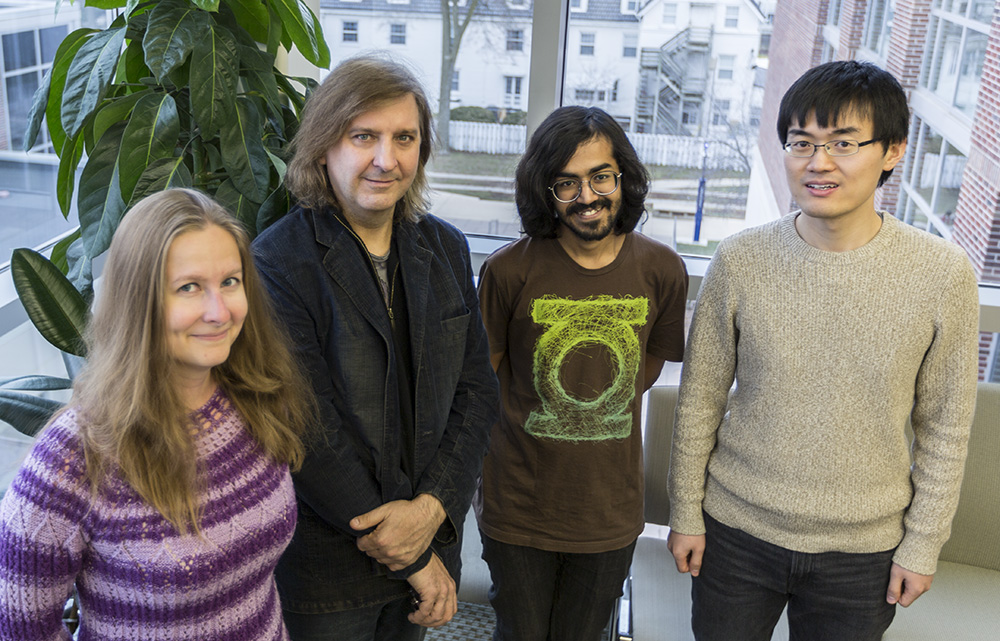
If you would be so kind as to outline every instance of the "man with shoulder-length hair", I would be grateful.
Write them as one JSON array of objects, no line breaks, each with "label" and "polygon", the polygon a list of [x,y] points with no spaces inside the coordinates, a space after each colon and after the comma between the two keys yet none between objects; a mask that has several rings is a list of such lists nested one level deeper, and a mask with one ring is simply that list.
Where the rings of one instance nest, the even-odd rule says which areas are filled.
[{"label": "man with shoulder-length hair", "polygon": [[516,204],[526,236],[489,256],[481,271],[480,296],[493,364],[501,384],[501,421],[494,427],[476,502],[484,556],[493,578],[489,596],[498,618],[493,641],[596,641],[607,622],[629,568],[636,539],[644,526],[640,418],[642,394],[655,382],[665,360],[681,360],[687,280],[684,264],[672,249],[633,231],[644,212],[649,176],[621,127],[609,114],[597,108],[565,107],[552,112],[535,133],[516,170]]},{"label": "man with shoulder-length hair", "polygon": [[[971,264],[960,247],[901,222],[874,206],[875,193],[904,156],[910,115],[904,91],[892,75],[870,63],[839,60],[809,70],[791,86],[780,103],[778,130],[790,192],[801,209],[769,224],[742,232],[721,242],[704,279],[692,323],[680,389],[670,471],[670,546],[679,571],[692,573],[693,628],[698,641],[769,640],[785,605],[793,641],[877,641],[891,623],[897,604],[907,607],[929,587],[956,508],[977,387],[978,291]],[[905,430],[909,418],[914,436],[912,447]]]},{"label": "man with shoulder-length hair", "polygon": [[432,147],[431,112],[420,85],[408,69],[386,58],[366,56],[341,62],[309,99],[294,144],[285,182],[299,204],[253,243],[260,271],[312,381],[322,420],[309,443],[303,469],[293,477],[299,502],[297,531],[276,572],[286,623],[293,641],[409,640],[422,638],[425,626],[444,625],[455,613],[462,529],[496,410],[496,380],[490,366],[465,237],[454,227],[427,213],[425,167]]}]

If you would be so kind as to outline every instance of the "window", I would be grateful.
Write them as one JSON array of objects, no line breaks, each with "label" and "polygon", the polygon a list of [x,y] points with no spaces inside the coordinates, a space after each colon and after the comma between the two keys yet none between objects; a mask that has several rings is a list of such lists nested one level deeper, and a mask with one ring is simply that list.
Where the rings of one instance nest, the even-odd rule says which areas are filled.
[{"label": "window", "polygon": [[727,28],[731,28],[733,29],[738,28],[739,22],[739,16],[740,10],[739,6],[730,6],[726,6],[724,25]]},{"label": "window", "polygon": [[662,23],[666,25],[675,25],[677,22],[677,17],[678,7],[677,3],[663,3]]},{"label": "window", "polygon": [[587,0],[570,0],[570,5],[571,11],[578,12],[587,12]]},{"label": "window", "polygon": [[595,49],[596,34],[592,32],[588,33],[581,33],[580,55],[587,56],[593,56]]},{"label": "window", "polygon": [[925,55],[920,84],[928,88],[947,104],[954,107],[971,118],[975,110],[989,38],[989,25],[966,20],[955,22],[949,20],[950,15],[932,15],[927,42],[934,43],[932,50]]},{"label": "window", "polygon": [[[0,140],[6,139],[4,148],[20,151],[24,141],[25,125],[32,105],[34,93],[40,85],[44,74],[50,66],[59,44],[69,31],[68,25],[57,26],[6,34],[2,36],[2,88],[0,95],[7,105],[0,104]],[[41,127],[35,148],[48,152],[52,151],[46,128]],[[10,254],[0,257],[0,263],[5,262]]]},{"label": "window", "polygon": [[406,45],[406,23],[403,24],[391,24],[390,29],[390,44]]},{"label": "window", "polygon": [[598,90],[597,93],[597,101],[601,102],[605,101],[607,92],[604,90]]},{"label": "window", "polygon": [[506,51],[523,51],[524,41],[524,31],[520,29],[508,29],[506,32]]},{"label": "window", "polygon": [[592,89],[576,89],[574,95],[576,100],[582,102],[594,102],[596,92]]},{"label": "window", "polygon": [[358,21],[342,21],[342,42],[358,42]]},{"label": "window", "polygon": [[878,0],[867,3],[867,10],[862,38],[862,45],[874,52],[881,58],[885,57],[891,33],[894,10],[894,0]]},{"label": "window", "polygon": [[618,95],[619,81],[615,80],[612,87],[611,92],[611,101],[615,103],[618,99]]},{"label": "window", "polygon": [[623,51],[622,56],[626,58],[633,58],[637,57],[638,39],[638,34],[634,33],[623,34]]},{"label": "window", "polygon": [[520,108],[521,104],[522,88],[523,77],[519,76],[505,76],[505,107],[513,107]]},{"label": "window", "polygon": [[718,126],[722,125],[726,125],[729,119],[729,113],[731,106],[731,101],[727,100],[716,100],[713,104],[712,125]]},{"label": "window", "polygon": [[639,0],[622,0],[621,5],[620,12],[623,14],[636,14],[638,10]]},{"label": "window", "polygon": [[459,70],[455,69],[452,73],[451,86],[452,91],[459,91],[459,79],[460,77]]},{"label": "window", "polygon": [[507,5],[512,8],[527,8],[528,0],[507,0]]},{"label": "window", "polygon": [[734,76],[735,59],[735,55],[718,55],[717,78],[720,80],[732,80]]}]

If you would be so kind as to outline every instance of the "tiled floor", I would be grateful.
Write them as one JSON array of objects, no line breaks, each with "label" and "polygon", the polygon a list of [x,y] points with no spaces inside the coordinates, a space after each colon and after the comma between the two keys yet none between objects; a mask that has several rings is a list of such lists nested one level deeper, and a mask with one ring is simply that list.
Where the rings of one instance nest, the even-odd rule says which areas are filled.
[{"label": "tiled floor", "polygon": [[460,602],[457,614],[450,622],[441,628],[429,629],[426,637],[426,641],[487,641],[491,638],[495,620],[492,608],[487,605]]}]

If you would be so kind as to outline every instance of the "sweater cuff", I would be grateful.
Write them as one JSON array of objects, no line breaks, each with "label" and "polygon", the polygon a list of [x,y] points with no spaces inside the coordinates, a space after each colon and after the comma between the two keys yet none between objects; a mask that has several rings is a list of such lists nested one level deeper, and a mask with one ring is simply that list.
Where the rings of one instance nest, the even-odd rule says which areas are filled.
[{"label": "sweater cuff", "polygon": [[938,557],[942,546],[936,544],[927,537],[914,534],[905,534],[893,556],[893,562],[905,569],[923,575],[932,575],[936,573]]},{"label": "sweater cuff", "polygon": [[694,536],[705,534],[704,514],[700,504],[688,506],[683,504],[677,505],[672,504],[669,522],[670,530],[680,534]]}]

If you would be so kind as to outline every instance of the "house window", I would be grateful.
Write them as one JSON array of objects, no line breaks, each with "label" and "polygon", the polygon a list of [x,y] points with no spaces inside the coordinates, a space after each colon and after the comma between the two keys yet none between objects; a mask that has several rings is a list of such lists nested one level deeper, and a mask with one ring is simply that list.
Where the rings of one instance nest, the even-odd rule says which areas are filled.
[{"label": "house window", "polygon": [[598,90],[597,93],[597,99],[600,103],[601,102],[605,101],[606,95],[606,91],[604,90]]},{"label": "house window", "polygon": [[714,102],[713,107],[712,124],[717,126],[724,125],[728,122],[728,117],[731,106],[731,102],[728,100],[718,100]]},{"label": "house window", "polygon": [[581,33],[580,55],[589,56],[593,56],[595,49],[596,34],[591,32],[592,33]]},{"label": "house window", "polygon": [[358,21],[342,21],[342,42],[358,42]]},{"label": "house window", "polygon": [[459,70],[455,69],[452,74],[451,85],[451,91],[455,92],[459,91],[459,76],[460,78]]},{"label": "house window", "polygon": [[663,3],[662,23],[666,25],[674,25],[677,23],[678,3]]},{"label": "house window", "polygon": [[721,80],[732,80],[734,75],[735,59],[735,55],[720,55],[718,59],[717,78]]},{"label": "house window", "polygon": [[570,5],[571,11],[578,12],[587,12],[587,0],[570,0]]},{"label": "house window", "polygon": [[726,6],[724,26],[727,28],[732,28],[734,29],[738,27],[740,7],[738,6]]},{"label": "house window", "polygon": [[611,101],[614,102],[618,100],[618,95],[619,81],[615,80],[612,87],[611,92]]},{"label": "house window", "polygon": [[623,34],[623,57],[628,58],[634,58],[637,56],[638,34],[632,33]]},{"label": "house window", "polygon": [[[2,88],[0,94],[5,94],[6,110],[0,104],[0,139],[6,134],[9,149],[20,151],[24,141],[25,126],[33,101],[34,94],[40,85],[43,75],[50,67],[59,44],[68,33],[68,25],[59,25],[51,27],[2,35]],[[47,129],[41,127],[36,142],[36,149],[48,152],[52,151]]]},{"label": "house window", "polygon": [[508,29],[506,32],[506,51],[523,51],[524,41],[524,32],[520,29]]},{"label": "house window", "polygon": [[401,24],[390,24],[390,44],[406,45],[406,23]]},{"label": "house window", "polygon": [[594,101],[595,97],[596,91],[592,89],[576,89],[574,93],[574,97],[576,101],[583,102],[590,102]]},{"label": "house window", "polygon": [[528,0],[507,0],[508,7],[515,8],[522,8],[520,9],[526,8],[528,4]]},{"label": "house window", "polygon": [[632,15],[637,13],[639,4],[638,0],[622,0],[621,5],[620,12],[623,14],[628,14]]},{"label": "house window", "polygon": [[505,107],[513,107],[520,108],[521,104],[522,88],[523,77],[517,76],[505,76]]}]

